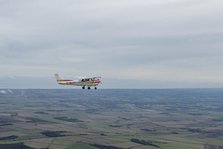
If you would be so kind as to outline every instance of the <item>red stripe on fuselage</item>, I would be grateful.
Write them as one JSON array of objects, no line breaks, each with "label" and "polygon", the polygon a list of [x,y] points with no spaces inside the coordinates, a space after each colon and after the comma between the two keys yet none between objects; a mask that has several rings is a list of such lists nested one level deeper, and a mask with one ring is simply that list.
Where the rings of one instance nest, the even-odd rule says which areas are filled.
[{"label": "red stripe on fuselage", "polygon": [[72,80],[56,80],[59,81],[74,81]]}]

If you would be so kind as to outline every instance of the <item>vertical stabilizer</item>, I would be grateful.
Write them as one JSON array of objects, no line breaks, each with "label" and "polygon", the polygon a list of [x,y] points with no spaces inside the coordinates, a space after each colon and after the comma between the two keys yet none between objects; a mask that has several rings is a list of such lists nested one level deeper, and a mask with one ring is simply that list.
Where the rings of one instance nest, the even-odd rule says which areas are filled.
[{"label": "vertical stabilizer", "polygon": [[60,74],[55,74],[56,80],[59,81],[64,79],[60,76],[58,75]]}]

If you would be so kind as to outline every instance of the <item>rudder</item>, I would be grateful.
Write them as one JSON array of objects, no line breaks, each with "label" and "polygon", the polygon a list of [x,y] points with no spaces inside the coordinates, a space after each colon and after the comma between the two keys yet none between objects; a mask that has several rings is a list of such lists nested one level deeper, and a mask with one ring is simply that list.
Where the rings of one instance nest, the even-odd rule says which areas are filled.
[{"label": "rudder", "polygon": [[56,79],[57,81],[62,80],[64,79],[60,76],[58,75],[60,74],[55,74]]}]

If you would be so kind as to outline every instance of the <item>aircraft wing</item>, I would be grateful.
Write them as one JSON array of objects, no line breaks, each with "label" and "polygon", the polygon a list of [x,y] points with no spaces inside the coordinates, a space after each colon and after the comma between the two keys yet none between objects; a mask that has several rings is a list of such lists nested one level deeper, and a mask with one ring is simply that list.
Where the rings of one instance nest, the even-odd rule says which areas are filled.
[{"label": "aircraft wing", "polygon": [[87,80],[92,79],[95,80],[93,79],[98,79],[102,77],[97,76],[99,77],[81,77],[82,80]]},{"label": "aircraft wing", "polygon": [[80,79],[80,82],[91,82],[91,83],[95,81],[99,82],[97,81],[101,82],[100,79],[102,77],[87,77]]}]

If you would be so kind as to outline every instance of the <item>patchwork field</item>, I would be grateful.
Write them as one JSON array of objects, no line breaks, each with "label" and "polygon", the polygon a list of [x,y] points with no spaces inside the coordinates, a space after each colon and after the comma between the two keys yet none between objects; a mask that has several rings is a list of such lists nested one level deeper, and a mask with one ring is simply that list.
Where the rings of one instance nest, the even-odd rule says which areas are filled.
[{"label": "patchwork field", "polygon": [[159,149],[209,149],[216,148],[221,149],[223,145],[223,89],[183,89],[177,90],[173,89],[159,90],[62,90],[5,90],[0,92],[0,147],[4,146],[5,149],[12,148],[12,145],[24,146],[32,148],[67,149]]}]

